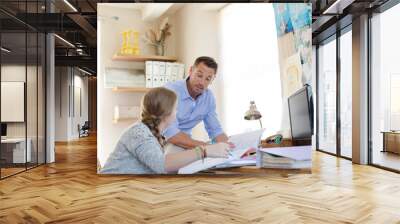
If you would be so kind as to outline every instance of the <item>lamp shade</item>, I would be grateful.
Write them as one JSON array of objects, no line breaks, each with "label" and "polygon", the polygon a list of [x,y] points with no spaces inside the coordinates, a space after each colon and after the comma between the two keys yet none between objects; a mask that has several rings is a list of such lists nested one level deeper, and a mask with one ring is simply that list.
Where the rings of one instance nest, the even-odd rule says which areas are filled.
[{"label": "lamp shade", "polygon": [[244,119],[249,120],[259,120],[262,116],[261,114],[257,109],[254,101],[250,101],[250,106],[249,110],[245,113]]}]

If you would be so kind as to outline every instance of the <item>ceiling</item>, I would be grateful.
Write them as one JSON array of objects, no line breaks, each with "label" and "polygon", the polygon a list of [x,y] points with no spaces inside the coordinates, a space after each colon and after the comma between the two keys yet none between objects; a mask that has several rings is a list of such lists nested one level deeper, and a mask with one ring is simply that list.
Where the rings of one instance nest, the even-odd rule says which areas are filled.
[{"label": "ceiling", "polygon": [[331,36],[335,34],[338,29],[342,29],[352,23],[352,19],[364,13],[370,12],[374,12],[390,0],[312,0],[312,30],[313,44],[317,44]]},{"label": "ceiling", "polygon": [[[155,19],[165,13],[169,13],[178,9],[182,4],[162,3],[155,3],[150,5],[141,3],[131,4],[126,2],[135,2],[127,0],[123,1],[105,0],[47,0],[47,6],[45,0],[0,0],[0,22],[2,33],[3,45],[7,42],[7,48],[11,48],[15,53],[9,54],[10,58],[15,57],[21,57],[27,53],[22,51],[25,46],[25,39],[21,37],[21,32],[25,32],[26,27],[30,31],[49,32],[55,32],[60,38],[55,38],[56,65],[72,65],[86,68],[94,73],[96,73],[97,17],[97,3],[108,3],[115,7],[128,8],[142,11],[143,18],[149,20]],[[337,28],[350,24],[353,17],[370,10],[377,8],[389,0],[311,0],[312,4],[312,18],[313,22],[312,27],[313,43],[315,44],[335,33]],[[220,1],[220,3],[205,4],[203,8],[210,10],[216,10],[225,6],[227,1]],[[27,54],[34,53],[36,46],[28,40]],[[299,0],[295,2],[310,2]],[[285,2],[278,0],[274,2]],[[261,2],[257,0],[253,2]],[[200,1],[205,3],[208,1]],[[49,13],[51,8],[52,13]]]}]

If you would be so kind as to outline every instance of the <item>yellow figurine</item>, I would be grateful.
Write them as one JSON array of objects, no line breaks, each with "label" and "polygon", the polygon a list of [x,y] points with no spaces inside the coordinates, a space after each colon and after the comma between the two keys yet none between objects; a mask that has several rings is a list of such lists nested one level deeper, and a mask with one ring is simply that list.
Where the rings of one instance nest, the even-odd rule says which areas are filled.
[{"label": "yellow figurine", "polygon": [[[125,55],[139,55],[140,51],[139,50],[139,32],[137,31],[129,30],[125,30],[127,31],[123,31],[122,34],[123,39],[122,46],[120,50],[120,54]],[[131,43],[131,37],[133,37],[132,45]]]},{"label": "yellow figurine", "polygon": [[140,54],[139,47],[139,32],[137,31],[133,31],[133,53],[134,55],[138,55]]}]

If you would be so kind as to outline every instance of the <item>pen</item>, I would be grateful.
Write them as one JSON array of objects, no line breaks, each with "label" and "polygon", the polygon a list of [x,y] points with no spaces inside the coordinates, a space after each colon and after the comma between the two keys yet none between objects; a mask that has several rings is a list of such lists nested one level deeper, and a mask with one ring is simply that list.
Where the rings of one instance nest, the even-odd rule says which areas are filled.
[{"label": "pen", "polygon": [[228,149],[228,154],[231,156],[233,156],[233,153],[229,150]]},{"label": "pen", "polygon": [[202,162],[204,165],[204,161],[205,153],[206,149],[203,147],[199,147],[201,148],[202,158]]}]

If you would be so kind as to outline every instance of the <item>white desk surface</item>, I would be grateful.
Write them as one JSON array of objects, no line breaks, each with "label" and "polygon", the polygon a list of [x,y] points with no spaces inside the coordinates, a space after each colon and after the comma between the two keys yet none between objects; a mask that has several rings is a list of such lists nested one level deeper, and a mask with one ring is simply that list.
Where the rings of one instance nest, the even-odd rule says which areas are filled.
[{"label": "white desk surface", "polygon": [[[25,138],[7,138],[5,139],[1,139],[1,143],[10,143],[12,144],[15,143],[13,144],[23,142],[25,141]],[[29,142],[29,137],[28,140]]]}]

